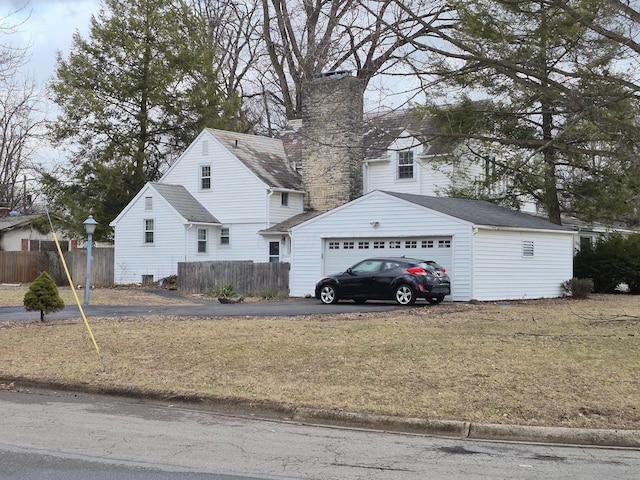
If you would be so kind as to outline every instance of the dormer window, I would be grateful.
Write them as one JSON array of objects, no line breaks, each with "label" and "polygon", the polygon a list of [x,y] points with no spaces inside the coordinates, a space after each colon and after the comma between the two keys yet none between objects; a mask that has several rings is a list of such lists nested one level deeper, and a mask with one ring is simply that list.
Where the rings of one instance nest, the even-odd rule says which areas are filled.
[{"label": "dormer window", "polygon": [[285,206],[285,207],[289,205],[289,196],[288,192],[281,192],[281,206]]},{"label": "dormer window", "polygon": [[409,150],[398,152],[397,175],[397,179],[414,179],[414,162],[413,151]]},{"label": "dormer window", "polygon": [[211,165],[200,165],[200,174],[201,190],[207,190],[211,189]]}]

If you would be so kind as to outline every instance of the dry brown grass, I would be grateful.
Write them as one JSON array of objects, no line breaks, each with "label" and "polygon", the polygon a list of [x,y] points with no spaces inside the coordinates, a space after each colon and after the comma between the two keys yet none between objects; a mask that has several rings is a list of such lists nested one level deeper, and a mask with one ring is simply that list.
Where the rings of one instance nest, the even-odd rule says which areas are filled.
[{"label": "dry brown grass", "polygon": [[[90,293],[90,301],[92,305],[125,305],[136,306],[159,305],[180,305],[188,302],[184,300],[161,297],[152,293],[147,292],[140,288],[101,288],[99,289],[92,289]],[[28,289],[28,285],[13,286],[5,285],[0,285],[0,307],[15,306],[22,306],[24,296]],[[71,305],[75,304],[75,299],[72,291],[70,287],[58,287],[59,294],[63,299],[66,305]],[[81,303],[85,294],[83,289],[77,289],[76,293]]]},{"label": "dry brown grass", "polygon": [[140,389],[170,395],[199,395],[415,417],[519,424],[603,428],[640,429],[640,296],[595,296],[582,301],[566,299],[474,304],[443,304],[382,314],[319,316],[288,319],[274,318],[214,318],[208,319],[158,318],[89,319],[104,359],[105,372],[81,321],[0,324],[0,378],[25,378],[71,384]]}]

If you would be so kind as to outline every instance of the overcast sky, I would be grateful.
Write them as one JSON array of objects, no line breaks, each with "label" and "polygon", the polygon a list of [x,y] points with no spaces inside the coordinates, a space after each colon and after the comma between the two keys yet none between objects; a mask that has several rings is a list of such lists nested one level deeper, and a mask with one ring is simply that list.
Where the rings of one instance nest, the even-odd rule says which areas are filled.
[{"label": "overcast sky", "polygon": [[[0,0],[0,18],[13,24],[21,23],[18,27],[19,35],[12,35],[10,41],[22,45],[31,45],[30,51],[31,57],[29,68],[38,83],[43,84],[53,75],[56,51],[60,50],[65,56],[69,53],[73,33],[77,30],[86,38],[88,33],[89,21],[92,14],[98,15],[100,7],[100,0]],[[17,12],[7,21],[6,17],[12,12]]]}]

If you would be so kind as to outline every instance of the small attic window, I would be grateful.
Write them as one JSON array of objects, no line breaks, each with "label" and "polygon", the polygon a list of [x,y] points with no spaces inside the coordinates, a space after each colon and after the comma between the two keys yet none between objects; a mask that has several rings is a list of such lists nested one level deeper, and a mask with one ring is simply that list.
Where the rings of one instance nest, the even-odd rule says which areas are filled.
[{"label": "small attic window", "polygon": [[149,196],[147,197],[145,197],[145,211],[152,211],[153,209],[153,197]]},{"label": "small attic window", "polygon": [[414,162],[413,151],[409,150],[404,151],[398,151],[397,176],[398,179],[414,179]]}]

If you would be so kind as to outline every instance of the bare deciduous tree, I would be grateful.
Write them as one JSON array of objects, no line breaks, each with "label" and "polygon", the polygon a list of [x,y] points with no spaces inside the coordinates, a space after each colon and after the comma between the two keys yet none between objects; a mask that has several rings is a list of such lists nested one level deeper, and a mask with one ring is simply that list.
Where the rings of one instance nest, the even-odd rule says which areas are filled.
[{"label": "bare deciduous tree", "polygon": [[29,213],[32,202],[28,202],[23,181],[27,176],[31,179],[34,166],[32,162],[35,142],[42,126],[43,116],[39,110],[41,101],[33,80],[23,75],[21,71],[28,61],[28,49],[14,46],[10,41],[12,35],[18,31],[19,25],[10,23],[10,16],[0,21],[0,205],[11,210],[20,210],[24,213]]}]

